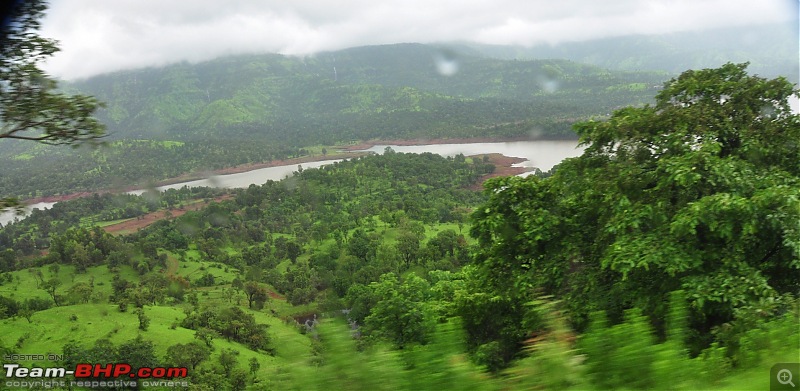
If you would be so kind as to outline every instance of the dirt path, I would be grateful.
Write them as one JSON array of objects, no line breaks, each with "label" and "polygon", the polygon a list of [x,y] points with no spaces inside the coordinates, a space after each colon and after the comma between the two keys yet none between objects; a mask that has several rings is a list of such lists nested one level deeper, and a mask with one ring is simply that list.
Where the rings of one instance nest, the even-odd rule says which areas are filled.
[{"label": "dirt path", "polygon": [[[505,176],[518,175],[532,170],[531,168],[519,167],[512,167],[512,165],[525,161],[527,159],[515,157],[510,157],[497,153],[482,155],[474,155],[470,157],[481,159],[485,156],[488,156],[488,162],[496,166],[494,173],[483,176],[478,183],[469,188],[478,191],[482,189],[483,182],[491,178]],[[150,225],[159,220],[167,218],[167,210],[159,210],[133,219],[116,224],[103,227],[107,232],[118,235],[130,234]],[[176,218],[184,214],[189,211],[195,211],[205,207],[209,204],[205,202],[197,202],[183,207],[170,209],[171,218]],[[231,194],[215,198],[214,201],[218,202],[232,198]]]},{"label": "dirt path", "polygon": [[[167,211],[172,215],[168,218],[176,218],[184,214],[189,211],[196,211],[205,207],[210,203],[201,201],[180,207],[167,210],[160,210],[129,220],[116,224],[111,225],[104,227],[104,231],[117,235],[121,235],[133,233],[158,221],[167,217]],[[223,195],[212,200],[218,202],[232,198],[232,195]]]}]

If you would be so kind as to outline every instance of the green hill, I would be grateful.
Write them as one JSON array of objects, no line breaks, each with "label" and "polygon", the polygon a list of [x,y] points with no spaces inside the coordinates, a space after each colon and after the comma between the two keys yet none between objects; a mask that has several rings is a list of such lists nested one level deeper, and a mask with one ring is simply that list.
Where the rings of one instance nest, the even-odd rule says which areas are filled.
[{"label": "green hill", "polygon": [[486,125],[493,125],[491,136],[505,137],[525,135],[527,130],[520,122],[545,128],[550,137],[570,136],[569,124],[576,119],[605,114],[620,106],[649,102],[659,84],[667,78],[665,74],[616,72],[563,60],[510,61],[467,55],[442,47],[417,44],[401,44],[356,48],[301,58],[273,54],[227,57],[197,64],[182,64],[107,74],[72,84],[71,88],[96,96],[108,104],[100,116],[115,137],[178,139],[237,137],[264,139],[293,145],[328,144],[356,139],[390,138],[486,136]]},{"label": "green hill", "polygon": [[608,114],[618,107],[649,103],[669,74],[663,73],[613,71],[564,60],[504,60],[466,54],[448,47],[416,44],[400,44],[356,48],[301,58],[273,54],[226,57],[197,64],[182,63],[159,68],[139,69],[103,75],[64,85],[65,90],[93,95],[107,104],[96,116],[108,126],[110,148],[70,150],[4,140],[0,145],[0,158],[5,163],[0,176],[0,195],[27,198],[151,183],[187,173],[305,155],[310,146],[333,145],[371,139],[490,138],[504,139],[522,137],[575,138],[571,126],[575,121]]}]

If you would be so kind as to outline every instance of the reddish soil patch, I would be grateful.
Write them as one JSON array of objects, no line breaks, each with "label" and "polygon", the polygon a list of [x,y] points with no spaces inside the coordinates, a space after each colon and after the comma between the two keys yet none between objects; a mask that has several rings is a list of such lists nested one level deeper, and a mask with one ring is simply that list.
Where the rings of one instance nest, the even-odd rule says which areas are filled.
[{"label": "reddish soil patch", "polygon": [[276,300],[286,300],[284,296],[274,291],[270,290],[267,291],[269,297]]},{"label": "reddish soil patch", "polygon": [[506,156],[498,153],[491,153],[493,154],[478,155],[474,155],[470,157],[481,159],[485,156],[488,156],[488,163],[495,165],[495,170],[493,173],[485,175],[480,179],[481,180],[469,188],[473,190],[481,190],[484,182],[488,179],[503,176],[508,176],[517,175],[534,170],[533,168],[525,167],[512,167],[512,165],[526,161],[527,159],[523,158]]},{"label": "reddish soil patch", "polygon": [[[368,153],[355,151],[353,152],[344,152],[331,154],[310,156],[280,160],[275,160],[267,162],[246,164],[227,168],[198,173],[189,173],[173,178],[158,182],[155,186],[161,186],[202,179],[206,178],[210,175],[223,175],[246,172],[256,169],[288,165],[296,165],[304,163],[328,160],[344,159],[348,159],[362,156]],[[78,192],[69,194],[41,197],[25,200],[25,204],[32,204],[42,202],[60,202],[90,196],[94,194],[99,194],[124,192],[142,189],[145,185],[131,186],[121,190],[117,189],[113,190],[101,190],[89,192]]]},{"label": "reddish soil patch", "polygon": [[[171,218],[176,218],[184,214],[189,211],[194,211],[199,210],[207,206],[208,202],[197,202],[180,208],[176,208],[168,210],[160,210],[123,222],[104,227],[104,231],[114,234],[126,234],[135,232],[154,223],[159,220],[166,218],[167,211],[171,212]],[[213,199],[218,202],[232,198],[232,195],[224,195]]]},{"label": "reddish soil patch", "polygon": [[[398,140],[373,140],[353,145],[337,147],[342,152],[324,155],[308,156],[296,158],[249,164],[214,170],[203,173],[188,173],[175,178],[168,179],[157,183],[156,186],[161,186],[206,178],[209,174],[221,175],[245,172],[257,169],[285,165],[293,165],[324,160],[343,159],[358,157],[367,153],[362,150],[368,149],[376,145],[401,145],[405,146],[414,145],[447,144],[460,144],[490,142],[529,141],[530,137],[518,137],[516,138],[445,138]],[[95,193],[100,194],[111,192],[119,192],[119,188],[115,190],[101,190],[89,192],[78,192],[70,194],[41,197],[25,200],[27,204],[42,202],[60,202],[90,196]],[[144,185],[130,186],[122,191],[136,190],[144,187]]]}]

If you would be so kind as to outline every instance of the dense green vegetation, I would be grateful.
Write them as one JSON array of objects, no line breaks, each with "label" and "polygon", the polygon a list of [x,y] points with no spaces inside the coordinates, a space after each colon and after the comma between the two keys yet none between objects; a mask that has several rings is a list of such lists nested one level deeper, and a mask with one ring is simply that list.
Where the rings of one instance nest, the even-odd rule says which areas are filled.
[{"label": "dense green vegetation", "polygon": [[496,342],[503,361],[513,358],[523,334],[530,330],[529,321],[539,322],[537,309],[524,306],[538,295],[552,295],[563,302],[575,330],[584,331],[590,314],[604,310],[612,324],[631,317],[630,308],[639,309],[662,339],[668,334],[666,320],[670,307],[665,305],[670,292],[683,290],[689,309],[689,329],[682,341],[693,356],[715,343],[725,345],[735,366],[743,332],[758,326],[764,317],[781,317],[796,304],[800,263],[797,225],[800,220],[800,173],[799,156],[800,123],[786,100],[798,92],[783,79],[767,80],[747,75],[742,65],[729,64],[721,68],[684,73],[658,94],[655,106],[619,110],[606,122],[585,122],[576,127],[588,149],[581,157],[565,160],[549,178],[502,178],[489,183],[490,200],[476,211],[472,233],[481,244],[475,258],[483,276],[481,290],[504,299],[478,308],[493,314],[500,310],[515,314],[517,322],[498,324],[496,333],[487,335],[480,325],[469,331],[477,349]]},{"label": "dense green vegetation", "polygon": [[[618,107],[648,103],[666,77],[666,73],[618,72],[561,60],[509,61],[472,56],[441,47],[411,44],[357,48],[302,58],[268,55],[227,57],[198,64],[178,64],[156,69],[141,69],[98,76],[64,86],[67,91],[91,94],[106,104],[96,117],[108,127],[109,148],[68,150],[41,145],[0,142],[0,157],[4,162],[0,178],[0,195],[26,198],[118,187],[168,179],[183,174],[304,155],[309,146],[346,144],[357,140],[489,137],[494,138],[576,138],[570,126],[578,120],[607,115]],[[444,76],[436,67],[442,62],[457,64],[458,72]]]},{"label": "dense green vegetation", "polygon": [[[510,136],[526,135],[531,128],[539,127],[544,135],[571,136],[569,125],[576,119],[605,114],[620,106],[647,102],[653,95],[655,87],[666,78],[665,74],[616,72],[562,60],[506,61],[463,55],[445,48],[415,44],[403,44],[357,48],[299,58],[276,55],[259,55],[228,57],[193,65],[179,64],[159,69],[145,69],[98,76],[72,85],[77,90],[93,94],[107,103],[107,109],[99,115],[118,136],[164,139],[189,139],[230,137],[269,139],[275,143],[292,145],[331,144],[344,141],[379,138]],[[437,62],[450,61],[457,64],[457,72],[449,76],[437,70]],[[648,88],[637,92],[614,87],[643,81]]]},{"label": "dense green vegetation", "polygon": [[130,235],[114,236],[95,225],[219,194],[209,189],[170,191],[157,198],[102,195],[67,202],[0,229],[0,348],[15,353],[65,352],[64,364],[126,360],[135,365],[176,365],[190,367],[190,389],[765,389],[771,364],[795,360],[800,350],[800,303],[797,297],[800,266],[800,145],[800,118],[787,107],[787,98],[798,92],[783,79],[767,80],[745,74],[745,66],[729,64],[721,68],[687,72],[663,86],[654,105],[617,110],[607,121],[587,121],[575,126],[587,151],[538,176],[490,179],[482,193],[467,189],[494,168],[479,158],[397,153],[392,150],[300,172],[289,178],[233,191],[230,199],[153,224]]},{"label": "dense green vegetation", "polygon": [[[579,137],[586,148],[582,156],[566,160],[548,173],[488,180],[482,193],[471,190],[493,167],[486,158],[394,153],[358,157],[240,190],[184,189],[142,196],[99,194],[66,202],[0,228],[0,355],[24,366],[67,366],[121,362],[137,367],[184,366],[189,378],[176,377],[177,388],[192,390],[298,389],[766,389],[772,363],[797,361],[800,346],[800,117],[787,104],[800,92],[783,78],[770,80],[748,75],[744,64],[687,72],[658,88],[665,74],[615,72],[562,60],[500,61],[476,55],[472,49],[407,44],[351,49],[299,59],[275,55],[229,57],[200,64],[121,72],[70,84],[61,96],[35,63],[56,50],[55,43],[34,35],[44,4],[34,0],[1,57],[3,132],[0,137],[60,144],[95,140],[105,128],[91,116],[99,98],[109,103],[99,117],[111,132],[106,148],[65,151],[39,145],[0,144],[4,164],[0,184],[2,194],[32,197],[83,190],[129,187],[197,171],[316,153],[324,155],[332,145],[374,138],[491,137]],[[106,228],[133,219],[146,224],[136,232]],[[26,354],[61,354],[42,361],[24,359]],[[13,197],[0,199],[0,208],[18,205]],[[53,386],[21,384],[27,389],[47,389]],[[593,61],[615,61],[611,52]],[[629,59],[619,67],[637,68]]]},{"label": "dense green vegetation", "polygon": [[67,150],[44,146],[36,146],[24,153],[19,150],[9,151],[14,157],[30,155],[30,159],[10,159],[0,174],[0,189],[9,189],[6,193],[25,198],[67,194],[79,191],[96,191],[101,189],[126,190],[148,187],[160,180],[177,177],[186,173],[200,173],[239,165],[251,162],[260,162],[306,156],[308,152],[302,148],[283,147],[262,141],[226,139],[213,142],[188,141],[179,143],[147,140],[121,140],[97,149],[82,148],[74,150]]},{"label": "dense green vegetation", "polygon": [[[289,179],[237,191],[234,199],[151,226],[133,235],[115,238],[99,228],[79,227],[77,216],[94,216],[94,221],[128,210],[145,211],[158,206],[177,205],[186,199],[210,195],[208,189],[169,191],[158,200],[146,200],[141,197],[101,195],[62,203],[0,230],[4,241],[3,318],[23,318],[35,325],[62,308],[73,309],[77,319],[94,319],[90,312],[103,308],[99,323],[114,324],[123,315],[133,319],[138,328],[96,333],[95,337],[83,341],[75,335],[59,335],[49,338],[67,346],[63,349],[72,357],[117,360],[135,350],[138,363],[192,363],[192,382],[226,387],[230,379],[252,383],[252,375],[240,376],[232,363],[243,361],[232,350],[253,352],[246,356],[272,363],[253,370],[263,379],[281,369],[275,364],[305,358],[311,351],[286,353],[275,341],[274,321],[264,322],[265,312],[294,324],[293,313],[344,308],[341,299],[354,283],[368,284],[386,273],[422,272],[433,268],[456,269],[467,260],[466,239],[461,235],[467,207],[482,199],[480,194],[465,188],[494,167],[481,161],[458,157],[446,159],[434,154],[410,155],[388,152],[383,155],[356,159],[313,170],[304,170]],[[39,346],[33,342],[44,335],[20,333],[16,350]],[[46,257],[26,256],[26,244],[36,237],[36,248],[49,248]],[[61,219],[71,219],[72,228],[60,229],[61,224],[46,224]],[[176,318],[168,309],[183,307],[185,314]],[[281,329],[305,339],[293,328],[279,324]],[[219,340],[230,341],[221,349]]]}]

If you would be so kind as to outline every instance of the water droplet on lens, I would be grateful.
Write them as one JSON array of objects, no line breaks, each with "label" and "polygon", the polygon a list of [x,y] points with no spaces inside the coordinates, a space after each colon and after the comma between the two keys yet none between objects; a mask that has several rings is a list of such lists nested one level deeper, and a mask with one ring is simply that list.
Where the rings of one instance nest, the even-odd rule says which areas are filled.
[{"label": "water droplet on lens", "polygon": [[449,77],[455,75],[459,70],[459,64],[456,54],[449,51],[442,51],[434,56],[434,60],[436,67],[437,71],[440,75]]}]

